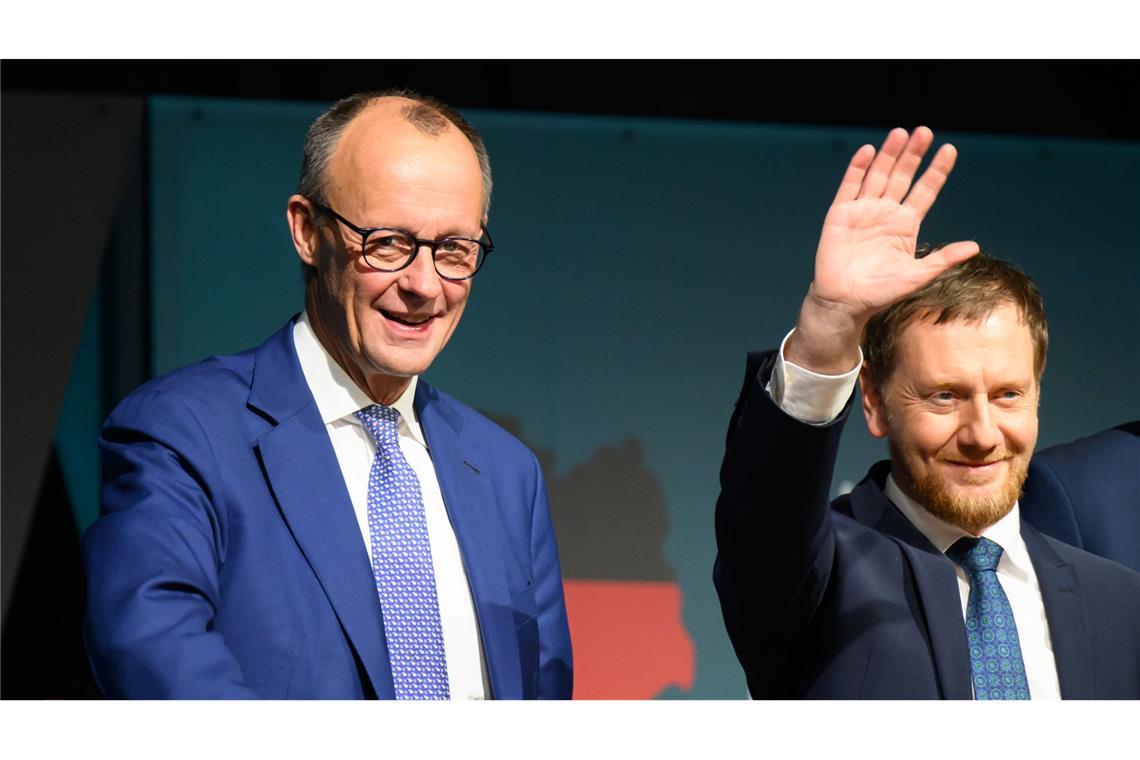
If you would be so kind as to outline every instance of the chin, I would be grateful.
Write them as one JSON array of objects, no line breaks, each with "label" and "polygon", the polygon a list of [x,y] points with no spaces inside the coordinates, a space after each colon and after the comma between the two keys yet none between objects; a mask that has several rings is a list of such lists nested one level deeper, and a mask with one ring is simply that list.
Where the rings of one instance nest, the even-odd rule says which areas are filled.
[{"label": "chin", "polygon": [[1009,471],[1003,480],[986,488],[965,486],[950,483],[935,473],[927,472],[915,478],[908,477],[914,498],[933,515],[973,535],[978,535],[1010,512],[1020,495],[1027,469],[1024,462],[1016,459],[1010,461]]},{"label": "chin", "polygon": [[369,362],[376,373],[387,376],[394,377],[409,378],[423,374],[431,366],[434,355],[429,357],[415,356],[393,356],[389,354],[382,356],[368,356]]}]

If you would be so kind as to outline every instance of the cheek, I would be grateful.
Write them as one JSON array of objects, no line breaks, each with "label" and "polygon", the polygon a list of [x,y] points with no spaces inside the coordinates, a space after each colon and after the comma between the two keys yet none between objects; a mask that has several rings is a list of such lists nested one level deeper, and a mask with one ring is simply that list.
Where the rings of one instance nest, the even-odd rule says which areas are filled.
[{"label": "cheek", "polygon": [[454,317],[454,321],[458,321],[465,307],[470,291],[470,285],[459,283],[446,283],[444,292],[450,314]]},{"label": "cheek", "polygon": [[356,309],[360,311],[370,312],[385,295],[388,290],[395,287],[395,280],[391,276],[380,273],[375,273],[379,276],[373,276],[373,273],[353,273],[345,284]]},{"label": "cheek", "polygon": [[1032,451],[1035,446],[1038,432],[1038,421],[1035,411],[1031,413],[1028,412],[1010,421],[1006,428],[1006,436],[1010,448],[1019,451]]},{"label": "cheek", "polygon": [[325,291],[333,301],[344,304],[352,300],[352,280],[351,273],[344,268],[339,258],[331,247],[326,246],[322,249],[321,258],[321,264],[318,271]]},{"label": "cheek", "polygon": [[950,414],[938,414],[920,413],[908,424],[908,432],[911,445],[920,451],[925,456],[930,456],[954,446],[955,433],[957,429],[956,415]]}]

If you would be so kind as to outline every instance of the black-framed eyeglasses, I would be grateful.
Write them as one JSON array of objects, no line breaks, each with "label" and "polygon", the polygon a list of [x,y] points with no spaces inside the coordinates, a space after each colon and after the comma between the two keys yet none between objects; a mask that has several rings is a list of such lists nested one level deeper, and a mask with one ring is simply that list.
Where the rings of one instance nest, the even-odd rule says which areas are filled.
[{"label": "black-framed eyeglasses", "polygon": [[396,272],[408,267],[415,258],[421,247],[427,246],[431,252],[435,268],[441,278],[453,281],[460,281],[472,278],[483,265],[487,257],[495,248],[486,225],[480,225],[484,241],[461,237],[447,237],[435,240],[428,240],[417,238],[407,230],[389,227],[359,227],[343,217],[329,207],[309,199],[310,203],[319,210],[328,214],[361,236],[361,248],[364,262],[373,269],[385,272]]}]

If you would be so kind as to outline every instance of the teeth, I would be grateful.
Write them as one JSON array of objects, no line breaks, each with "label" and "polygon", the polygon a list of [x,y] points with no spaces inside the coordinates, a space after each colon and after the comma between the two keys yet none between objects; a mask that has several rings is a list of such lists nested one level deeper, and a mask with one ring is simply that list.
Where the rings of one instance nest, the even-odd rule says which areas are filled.
[{"label": "teeth", "polygon": [[431,317],[425,317],[417,321],[407,318],[398,316],[389,312],[383,312],[385,316],[393,321],[410,326],[418,326],[427,322]]}]

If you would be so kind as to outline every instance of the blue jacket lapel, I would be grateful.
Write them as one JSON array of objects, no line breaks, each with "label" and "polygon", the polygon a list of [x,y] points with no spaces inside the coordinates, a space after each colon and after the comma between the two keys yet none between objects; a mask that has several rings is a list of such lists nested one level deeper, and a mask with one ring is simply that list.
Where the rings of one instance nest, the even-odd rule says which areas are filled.
[{"label": "blue jacket lapel", "polygon": [[417,385],[415,404],[429,449],[447,512],[455,532],[474,600],[493,697],[497,699],[519,699],[528,696],[521,692],[522,678],[518,645],[507,577],[507,559],[514,550],[506,539],[507,534],[494,501],[493,491],[479,452],[459,435],[464,423],[462,410],[422,380]]},{"label": "blue jacket lapel", "polygon": [[1065,562],[1049,544],[1046,538],[1022,519],[1021,532],[1038,578],[1050,634],[1062,697],[1066,699],[1090,699],[1095,697],[1091,653],[1091,642],[1086,625],[1086,616],[1077,578],[1071,565]]},{"label": "blue jacket lapel", "polygon": [[394,698],[381,612],[366,551],[336,456],[300,367],[293,343],[291,321],[257,350],[249,404],[252,410],[273,422],[275,426],[258,439],[257,446],[271,490],[292,533],[323,588],[334,611],[364,667],[378,698]]},{"label": "blue jacket lapel", "polygon": [[973,699],[968,646],[956,575],[951,561],[935,548],[923,534],[887,499],[882,490],[882,484],[889,469],[878,463],[871,473],[851,494],[852,515],[860,522],[893,538],[903,551],[912,570],[919,598],[921,617],[925,622],[927,640],[944,699]]}]

